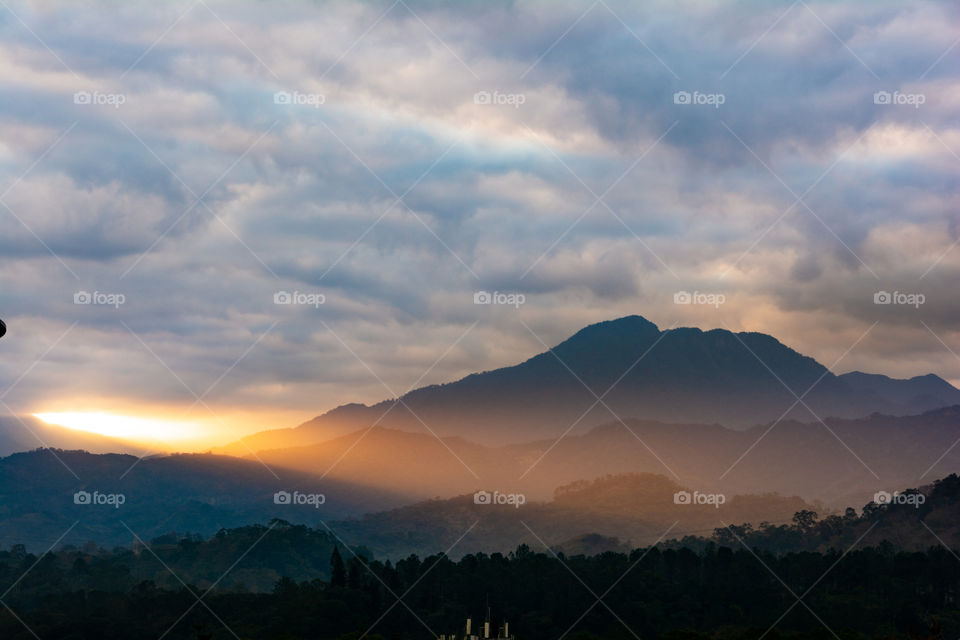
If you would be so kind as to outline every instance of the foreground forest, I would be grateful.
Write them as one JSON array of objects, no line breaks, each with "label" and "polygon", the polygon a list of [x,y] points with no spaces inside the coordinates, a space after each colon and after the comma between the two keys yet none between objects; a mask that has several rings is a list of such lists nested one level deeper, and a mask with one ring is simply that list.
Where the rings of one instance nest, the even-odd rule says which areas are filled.
[{"label": "foreground forest", "polygon": [[[67,547],[35,557],[19,545],[0,553],[0,601],[0,638],[219,638],[260,639],[421,638],[460,632],[466,616],[480,620],[488,602],[496,624],[506,619],[518,640],[660,638],[667,640],[774,638],[817,639],[956,638],[960,632],[960,612],[956,600],[960,584],[960,556],[942,544],[935,530],[960,502],[960,478],[954,475],[934,483],[922,504],[867,505],[862,511],[821,518],[810,510],[796,513],[791,524],[720,527],[708,538],[685,537],[624,553],[567,556],[558,550],[521,545],[509,554],[468,554],[457,560],[443,553],[421,558],[412,555],[395,563],[371,559],[367,549],[347,547],[333,530],[314,529],[281,521],[221,531],[211,538],[165,536],[130,548]],[[876,532],[889,532],[889,538],[873,544]]]},{"label": "foreground forest", "polygon": [[[519,639],[594,638],[734,639],[757,638],[776,625],[767,638],[950,638],[960,633],[960,614],[955,601],[960,582],[960,561],[946,549],[934,548],[922,553],[896,552],[889,546],[843,552],[775,554],[709,544],[703,551],[639,549],[630,553],[566,558],[521,547],[509,555],[467,555],[457,563],[441,555],[390,563],[349,560],[328,581],[279,579],[271,594],[184,586],[162,589],[149,579],[126,589],[80,587],[97,581],[121,584],[127,567],[113,559],[76,560],[64,571],[58,555],[42,562],[4,598],[10,608],[0,615],[0,635],[5,638],[53,638],[356,638],[360,637],[417,638],[460,631],[467,615],[481,616],[488,599],[497,620],[507,619]],[[22,565],[8,568],[5,576],[18,573]]]}]

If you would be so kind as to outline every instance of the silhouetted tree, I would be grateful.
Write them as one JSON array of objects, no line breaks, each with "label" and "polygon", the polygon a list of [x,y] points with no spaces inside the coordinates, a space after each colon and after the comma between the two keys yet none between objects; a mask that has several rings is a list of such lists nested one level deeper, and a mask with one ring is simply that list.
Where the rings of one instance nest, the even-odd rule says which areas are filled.
[{"label": "silhouetted tree", "polygon": [[817,521],[818,515],[816,512],[809,510],[802,510],[795,513],[792,520],[797,527],[803,531],[809,531]]},{"label": "silhouetted tree", "polygon": [[346,569],[342,558],[337,547],[334,547],[330,560],[331,570],[331,577],[330,584],[334,587],[346,587]]}]

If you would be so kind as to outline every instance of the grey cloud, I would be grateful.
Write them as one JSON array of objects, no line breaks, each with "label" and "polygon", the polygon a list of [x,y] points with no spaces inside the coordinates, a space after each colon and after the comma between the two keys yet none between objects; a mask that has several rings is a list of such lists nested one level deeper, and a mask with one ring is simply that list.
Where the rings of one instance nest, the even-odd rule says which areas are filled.
[{"label": "grey cloud", "polygon": [[[56,137],[76,120],[75,128],[4,199],[79,276],[78,282],[7,212],[0,208],[0,309],[22,341],[0,370],[9,382],[72,321],[78,333],[17,387],[16,406],[27,411],[57,394],[93,394],[190,404],[192,397],[119,323],[126,322],[196,390],[210,384],[275,320],[276,328],[218,388],[215,399],[319,412],[344,400],[378,400],[386,391],[322,325],[332,326],[392,386],[408,385],[475,319],[481,324],[429,381],[510,363],[539,350],[515,314],[473,306],[473,290],[523,291],[530,302],[518,312],[556,341],[590,321],[632,313],[711,328],[723,322],[789,336],[815,356],[828,357],[877,319],[897,348],[872,340],[855,355],[857,367],[902,375],[932,371],[960,380],[960,366],[916,320],[922,319],[948,342],[958,331],[956,306],[946,294],[956,284],[958,248],[917,284],[919,277],[956,238],[956,161],[926,127],[956,151],[960,146],[949,96],[956,90],[957,50],[919,78],[952,41],[957,8],[935,3],[808,4],[881,77],[877,79],[800,4],[720,79],[788,4],[608,3],[616,15],[599,5],[558,41],[589,3],[421,3],[409,4],[444,42],[398,5],[321,79],[321,75],[389,5],[210,5],[280,78],[276,77],[201,7],[196,7],[121,80],[119,76],[187,6],[125,11],[95,4],[45,10],[14,7],[82,79],[73,78],[12,19],[3,21],[4,48],[27,73],[13,79],[0,107],[0,126],[11,133],[0,155],[0,191],[27,169]],[[722,288],[731,302],[717,315],[685,315],[670,302],[673,290]],[[920,313],[873,306],[872,289],[915,287],[929,294]],[[127,94],[123,109],[77,108],[71,94],[86,85]],[[129,303],[119,310],[75,307],[71,294],[80,289],[126,292]],[[276,308],[272,292],[298,289],[325,293],[323,308]],[[873,104],[875,90],[929,90],[922,109]],[[274,105],[274,91],[323,91],[321,109]],[[603,199],[640,239],[600,205],[567,230],[601,194],[676,121],[676,125]],[[523,108],[472,104],[476,90],[524,93]],[[725,93],[721,108],[673,103],[679,90]],[[204,199],[217,216],[198,206],[154,245],[187,206],[226,171]],[[802,193],[830,169],[804,199],[830,230],[799,205],[767,232],[784,210]],[[189,190],[121,125],[121,118],[183,180]],[[429,168],[428,175],[370,231],[373,222]],[[620,18],[680,77],[676,78],[621,24]],[[897,254],[895,238],[912,232],[910,250]],[[873,278],[834,233],[879,274]],[[906,355],[912,350],[930,355],[928,364]],[[837,156],[870,131],[834,168]],[[128,276],[119,276],[153,245]]]}]

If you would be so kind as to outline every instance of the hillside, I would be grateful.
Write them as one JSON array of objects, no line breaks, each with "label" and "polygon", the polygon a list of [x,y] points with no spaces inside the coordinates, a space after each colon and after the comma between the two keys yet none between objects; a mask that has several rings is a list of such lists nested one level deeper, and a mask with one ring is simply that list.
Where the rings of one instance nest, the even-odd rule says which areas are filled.
[{"label": "hillside", "polygon": [[[3,524],[0,545],[23,543],[34,549],[44,549],[66,533],[61,542],[79,544],[91,541],[103,546],[134,543],[135,534],[144,540],[172,532],[209,535],[222,528],[282,518],[291,522],[315,524],[323,519],[344,517],[407,503],[407,498],[395,492],[329,479],[325,481],[311,474],[275,467],[269,469],[259,463],[227,457],[195,454],[165,455],[142,459],[122,454],[91,454],[83,451],[37,450],[0,459],[0,520]],[[319,509],[309,504],[275,504],[274,492],[284,491],[307,494],[322,493],[326,499]],[[84,491],[92,497],[87,504],[76,504],[75,493]],[[95,504],[97,495],[104,496],[102,504]],[[110,501],[109,496],[124,496]]]},{"label": "hillside", "polygon": [[863,505],[878,489],[890,490],[960,470],[960,448],[950,446],[960,438],[960,405],[913,416],[874,415],[857,419],[826,419],[824,423],[786,420],[741,431],[716,425],[667,423],[635,420],[608,423],[581,434],[570,434],[561,439],[538,440],[503,446],[487,446],[462,438],[438,439],[426,433],[412,433],[379,427],[358,431],[320,444],[259,452],[257,457],[271,465],[293,468],[353,483],[375,482],[419,498],[448,497],[493,485],[504,491],[521,491],[538,500],[549,499],[557,486],[610,473],[639,472],[663,474],[692,487],[742,494],[769,491],[818,499],[838,508],[851,504]]},{"label": "hillside", "polygon": [[695,491],[658,474],[618,474],[575,483],[557,489],[553,501],[529,501],[521,505],[477,503],[474,495],[431,500],[383,512],[337,522],[333,526],[349,544],[363,544],[380,557],[403,557],[410,553],[425,554],[449,548],[448,554],[457,557],[468,551],[504,552],[520,544],[562,546],[588,533],[621,540],[634,546],[649,545],[670,532],[706,535],[723,522],[789,522],[794,513],[804,509],[821,508],[796,497],[784,497],[776,494],[725,496],[725,504],[676,504],[674,497],[678,491]]}]

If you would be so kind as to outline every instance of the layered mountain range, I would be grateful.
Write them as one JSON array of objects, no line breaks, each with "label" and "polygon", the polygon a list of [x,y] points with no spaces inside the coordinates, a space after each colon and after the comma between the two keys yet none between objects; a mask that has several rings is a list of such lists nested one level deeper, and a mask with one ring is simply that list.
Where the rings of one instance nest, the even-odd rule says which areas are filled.
[{"label": "layered mountain range", "polygon": [[[838,375],[766,334],[685,328],[662,331],[642,317],[631,316],[586,327],[558,345],[519,364],[420,389],[373,405],[345,404],[295,428],[264,431],[207,454],[137,456],[64,450],[133,452],[126,443],[13,418],[0,421],[0,453],[53,446],[0,459],[0,517],[8,542],[30,539],[49,544],[67,530],[62,542],[125,543],[173,531],[209,534],[223,527],[280,519],[316,525],[334,521],[354,541],[385,553],[420,551],[484,514],[472,546],[492,550],[525,533],[524,522],[555,532],[549,543],[587,544],[594,533],[604,545],[613,540],[650,541],[675,519],[692,529],[714,526],[718,515],[737,522],[778,519],[814,504],[822,512],[869,503],[876,491],[921,486],[960,469],[960,391],[932,373],[905,380],[857,372]],[[679,490],[720,493],[732,499],[722,510],[675,510],[671,495]],[[470,497],[476,491],[524,496],[523,523],[515,511],[477,509]],[[75,503],[75,492],[125,496],[123,506]],[[324,495],[323,505],[276,503],[276,492]],[[611,474],[632,474],[611,482],[599,480]],[[616,505],[600,512],[591,504]]]},{"label": "layered mountain range", "polygon": [[513,366],[470,375],[450,383],[423,387],[370,406],[355,403],[342,405],[295,428],[259,432],[216,452],[245,456],[251,451],[312,444],[376,425],[425,433],[425,424],[442,436],[460,436],[492,446],[558,436],[568,431],[582,433],[598,425],[629,418],[674,423],[721,424],[729,428],[743,429],[782,419],[813,423],[825,418],[858,418],[877,413],[895,416],[915,414],[960,403],[960,391],[933,373],[903,380],[859,372],[836,375],[815,360],[798,353],[771,336],[762,333],[678,328],[661,331],[655,324],[637,315],[587,326],[558,345]]},{"label": "layered mountain range", "polygon": [[689,487],[734,494],[775,492],[819,500],[833,506],[864,505],[877,490],[915,486],[960,470],[960,407],[955,405],[916,416],[889,416],[878,414],[858,419],[826,418],[823,423],[786,420],[739,431],[716,425],[667,423],[629,419],[607,423],[582,434],[490,447],[459,437],[437,438],[432,435],[375,427],[312,445],[259,451],[256,458],[271,467],[295,469],[356,484],[371,480],[418,498],[444,497],[481,489],[523,492],[532,498],[547,499],[557,486],[610,473],[628,472],[661,474]]}]

